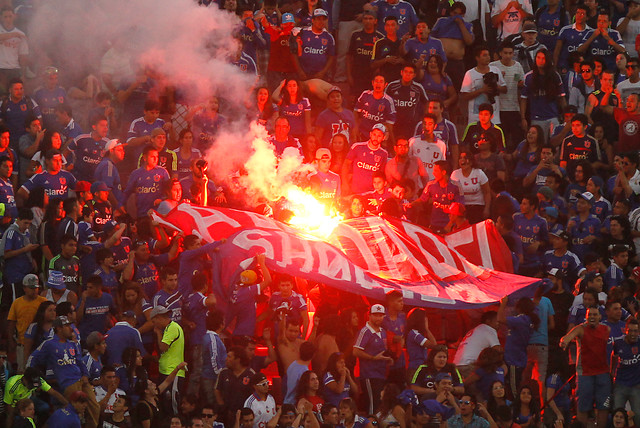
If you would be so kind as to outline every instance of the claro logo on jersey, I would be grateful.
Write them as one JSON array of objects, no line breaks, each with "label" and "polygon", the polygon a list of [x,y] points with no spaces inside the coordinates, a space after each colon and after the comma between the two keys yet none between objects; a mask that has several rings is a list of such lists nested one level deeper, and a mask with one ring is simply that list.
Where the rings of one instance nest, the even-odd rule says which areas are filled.
[{"label": "claro logo on jersey", "polygon": [[369,171],[378,171],[380,168],[379,164],[372,165],[362,161],[357,161],[356,164],[357,168]]},{"label": "claro logo on jersey", "polygon": [[159,191],[159,185],[157,184],[152,185],[154,186],[140,186],[136,187],[136,191],[140,194],[144,194],[155,193]]},{"label": "claro logo on jersey", "polygon": [[326,53],[327,49],[326,47],[320,48],[316,48],[308,46],[303,47],[303,52],[309,54],[319,55],[323,55]]}]

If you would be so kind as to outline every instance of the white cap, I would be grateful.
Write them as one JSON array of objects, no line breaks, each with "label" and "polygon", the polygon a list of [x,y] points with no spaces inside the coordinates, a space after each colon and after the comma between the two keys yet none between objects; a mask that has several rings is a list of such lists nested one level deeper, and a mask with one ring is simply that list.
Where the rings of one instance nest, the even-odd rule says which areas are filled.
[{"label": "white cap", "polygon": [[381,123],[376,123],[372,128],[372,130],[377,130],[375,129],[382,131],[385,135],[387,131],[387,130],[385,125]]},{"label": "white cap", "polygon": [[169,310],[163,306],[159,305],[157,306],[156,306],[151,310],[150,317],[151,319],[159,315],[163,315],[169,313]]},{"label": "white cap", "polygon": [[385,308],[383,305],[379,304],[375,304],[373,305],[372,305],[370,310],[370,314],[384,314],[386,313]]},{"label": "white cap", "polygon": [[105,152],[107,152],[115,148],[116,147],[124,145],[117,139],[111,139],[105,146]]}]

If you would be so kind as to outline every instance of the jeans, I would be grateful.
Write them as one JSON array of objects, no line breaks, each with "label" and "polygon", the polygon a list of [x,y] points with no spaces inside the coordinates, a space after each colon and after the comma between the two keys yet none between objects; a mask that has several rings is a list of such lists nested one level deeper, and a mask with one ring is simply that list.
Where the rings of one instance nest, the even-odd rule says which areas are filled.
[{"label": "jeans", "polygon": [[633,386],[629,386],[618,384],[616,384],[614,388],[614,404],[613,408],[625,407],[627,400],[630,404],[631,410],[635,413],[634,422],[635,426],[640,426],[640,384]]},{"label": "jeans", "polygon": [[590,412],[595,402],[595,408],[599,410],[607,410],[611,392],[611,378],[609,373],[603,373],[605,374],[593,375],[578,375],[577,395],[578,395],[577,407],[579,412]]},{"label": "jeans", "polygon": [[202,368],[202,345],[193,345],[191,352],[191,360],[189,366],[189,383],[187,389],[187,394],[199,395],[200,391]]},{"label": "jeans", "polygon": [[530,125],[538,125],[542,128],[545,137],[545,141],[548,141],[550,136],[552,133],[554,128],[558,126],[559,122],[557,118],[553,118],[546,120],[532,120]]}]

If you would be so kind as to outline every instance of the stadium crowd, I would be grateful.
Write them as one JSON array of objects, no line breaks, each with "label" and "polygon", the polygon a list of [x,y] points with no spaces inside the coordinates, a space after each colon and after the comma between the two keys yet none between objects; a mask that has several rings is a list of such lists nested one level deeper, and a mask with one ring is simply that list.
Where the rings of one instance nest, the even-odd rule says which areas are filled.
[{"label": "stadium crowd", "polygon": [[[498,428],[640,426],[639,261],[636,245],[640,245],[640,0],[441,0],[245,0],[200,0],[202,14],[215,7],[237,20],[238,51],[229,61],[256,80],[243,111],[213,93],[200,105],[185,98],[177,82],[167,82],[159,71],[139,63],[125,40],[106,40],[99,64],[87,64],[83,71],[44,48],[30,43],[29,24],[41,1],[0,1],[0,88],[6,95],[0,106],[0,246],[2,281],[0,308],[0,424],[6,427],[255,427],[403,427]],[[230,302],[219,302],[212,290],[215,243],[178,233],[153,221],[152,210],[164,215],[182,201],[266,213],[287,221],[286,208],[255,206],[242,185],[242,164],[233,176],[221,178],[215,161],[205,159],[219,132],[231,125],[253,121],[264,126],[277,156],[297,154],[315,170],[297,184],[349,219],[372,214],[402,218],[442,235],[491,218],[511,251],[515,273],[544,279],[533,297],[510,301],[506,296],[494,307],[481,310],[443,310],[405,307],[401,291],[390,291],[382,303],[268,270],[261,254],[233,285]]]}]

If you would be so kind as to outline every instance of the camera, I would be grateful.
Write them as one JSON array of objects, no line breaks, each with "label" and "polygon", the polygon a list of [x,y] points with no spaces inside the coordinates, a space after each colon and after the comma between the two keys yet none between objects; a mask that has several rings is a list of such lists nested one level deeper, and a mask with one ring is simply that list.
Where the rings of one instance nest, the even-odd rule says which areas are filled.
[{"label": "camera", "polygon": [[493,72],[489,72],[483,75],[483,83],[490,87],[491,91],[487,95],[488,99],[491,104],[495,104],[495,97],[498,93],[498,75]]}]

